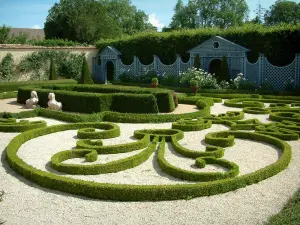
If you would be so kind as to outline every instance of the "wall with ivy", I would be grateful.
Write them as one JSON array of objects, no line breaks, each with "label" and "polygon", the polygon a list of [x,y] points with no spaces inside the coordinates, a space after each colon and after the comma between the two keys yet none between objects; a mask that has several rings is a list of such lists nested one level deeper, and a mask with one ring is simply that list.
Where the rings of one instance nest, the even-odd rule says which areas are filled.
[{"label": "wall with ivy", "polygon": [[75,74],[77,70],[82,64],[80,58],[81,55],[85,55],[88,63],[90,72],[92,72],[92,58],[98,55],[98,49],[91,47],[64,48],[58,47],[47,47],[21,46],[11,46],[7,45],[5,46],[0,46],[0,63],[8,56],[6,55],[11,55],[13,63],[13,76],[10,76],[9,80],[0,77],[0,81],[25,81],[34,79],[39,80],[44,80],[47,76],[47,69],[49,72],[48,63],[50,67],[50,58],[56,59],[58,65],[56,69],[63,73],[69,68],[73,68],[66,74],[62,74],[67,78],[76,78],[71,76]]}]

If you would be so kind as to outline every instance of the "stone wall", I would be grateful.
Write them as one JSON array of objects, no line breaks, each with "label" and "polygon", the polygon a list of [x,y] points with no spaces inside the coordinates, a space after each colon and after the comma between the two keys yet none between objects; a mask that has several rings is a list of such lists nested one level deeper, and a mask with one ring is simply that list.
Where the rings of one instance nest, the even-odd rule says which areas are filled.
[{"label": "stone wall", "polygon": [[92,73],[93,69],[92,60],[93,57],[97,56],[98,52],[98,49],[94,47],[41,47],[37,46],[21,45],[14,45],[6,44],[4,45],[0,45],[0,61],[8,54],[6,53],[11,53],[13,56],[15,66],[16,65],[18,65],[22,58],[31,53],[39,51],[48,50],[65,51],[69,51],[73,53],[85,53],[89,67],[90,72]]}]

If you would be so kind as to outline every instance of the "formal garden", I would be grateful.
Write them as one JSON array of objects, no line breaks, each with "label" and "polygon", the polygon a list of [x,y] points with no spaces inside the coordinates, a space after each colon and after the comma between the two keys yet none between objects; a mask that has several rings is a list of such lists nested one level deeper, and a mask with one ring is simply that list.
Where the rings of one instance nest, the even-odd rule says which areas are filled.
[{"label": "formal garden", "polygon": [[[190,210],[190,216],[201,208],[213,207],[213,210],[222,210],[212,218],[210,213],[204,213],[202,221],[215,223],[224,221],[236,223],[264,223],[273,215],[279,212],[289,199],[289,204],[282,213],[270,219],[269,224],[287,224],[296,220],[297,197],[292,197],[299,187],[299,167],[300,104],[300,96],[273,95],[254,92],[245,94],[238,89],[248,81],[240,73],[234,80],[218,82],[215,76],[204,72],[200,69],[192,68],[183,73],[180,82],[190,88],[180,87],[187,93],[180,93],[170,89],[159,88],[159,81],[155,76],[146,87],[94,84],[87,68],[86,60],[83,60],[81,74],[78,80],[56,80],[53,60],[50,64],[49,81],[4,83],[0,85],[6,92],[1,92],[1,107],[17,108],[16,112],[2,111],[0,124],[1,140],[3,171],[7,171],[8,175],[2,174],[4,185],[2,204],[16,204],[5,199],[7,189],[14,192],[19,190],[6,186],[12,183],[17,186],[20,180],[31,187],[21,194],[27,201],[39,191],[39,201],[49,201],[46,192],[54,193],[57,198],[68,196],[82,196],[88,202],[95,198],[104,206],[107,200],[119,203],[115,207],[119,210],[121,203],[124,207],[145,208],[137,213],[141,216],[150,208],[154,210],[162,208],[168,210],[175,206],[179,210]],[[222,85],[231,86],[232,94],[221,92],[201,92],[201,87],[215,86],[220,90]],[[51,109],[49,93],[53,93],[61,108]],[[191,216],[192,220],[199,222],[199,218]]]},{"label": "formal garden", "polygon": [[[60,39],[36,40],[25,43],[44,47],[29,52],[21,58],[13,51],[0,55],[0,145],[1,155],[0,178],[0,224],[27,224],[33,221],[39,224],[272,224],[299,224],[300,218],[300,74],[299,23],[273,26],[264,26],[260,24],[245,24],[241,26],[204,28],[183,30],[171,26],[176,31],[135,33],[134,29],[124,25],[128,30],[117,29],[118,20],[111,20],[106,13],[97,13],[97,1],[90,1],[89,8],[79,3],[77,13],[87,11],[99,15],[91,22],[74,15],[74,24],[83,24],[86,29],[95,28],[84,37],[80,37],[77,29],[67,27],[69,41]],[[86,52],[75,53],[73,46],[95,45],[98,51],[96,57],[88,58]],[[49,38],[57,37],[53,27],[59,27],[56,21],[50,21],[53,16],[46,21],[45,30]],[[65,9],[60,12],[54,6],[51,13],[56,15],[73,6],[71,1],[61,1],[58,5]],[[154,27],[149,24],[144,24],[145,31]],[[98,20],[103,20],[101,29],[97,27]],[[111,36],[103,37],[105,28]],[[53,46],[58,46],[71,49],[57,49]],[[5,43],[15,43],[13,39]]]}]

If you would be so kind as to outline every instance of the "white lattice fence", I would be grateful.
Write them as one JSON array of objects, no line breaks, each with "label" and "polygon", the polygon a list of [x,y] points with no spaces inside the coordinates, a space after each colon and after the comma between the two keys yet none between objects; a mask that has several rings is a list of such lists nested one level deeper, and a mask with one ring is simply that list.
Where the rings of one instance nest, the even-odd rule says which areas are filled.
[{"label": "white lattice fence", "polygon": [[132,65],[127,65],[123,64],[123,63],[120,59],[119,61],[119,75],[124,74],[129,75],[133,75],[135,74],[135,70],[134,63],[130,64]]},{"label": "white lattice fence", "polygon": [[187,71],[190,67],[190,60],[186,63],[182,62],[180,58],[180,71],[178,72],[183,72]]},{"label": "white lattice fence", "polygon": [[148,65],[145,65],[140,62],[138,58],[137,61],[137,73],[139,76],[143,76],[149,74],[154,74],[155,70],[154,66],[154,62]]},{"label": "white lattice fence", "polygon": [[163,64],[158,58],[157,63],[157,70],[158,74],[176,75],[178,74],[178,72],[177,61],[171,65],[167,65]]},{"label": "white lattice fence", "polygon": [[284,90],[291,81],[295,81],[296,80],[295,73],[295,60],[289,65],[284,67],[280,67],[274,66],[270,63],[268,62],[267,58],[265,58],[264,63],[264,71],[262,79],[263,82],[266,82],[272,85],[275,89],[280,90]]},{"label": "white lattice fence", "polygon": [[246,60],[246,61],[246,72],[245,77],[250,81],[255,83],[259,85],[260,84],[259,69],[259,60],[255,63],[253,64],[247,61],[249,60]]},{"label": "white lattice fence", "polygon": [[241,73],[242,71],[243,73],[242,66],[242,59],[238,58],[232,58],[231,61],[231,77],[232,79],[236,78],[237,74]]}]

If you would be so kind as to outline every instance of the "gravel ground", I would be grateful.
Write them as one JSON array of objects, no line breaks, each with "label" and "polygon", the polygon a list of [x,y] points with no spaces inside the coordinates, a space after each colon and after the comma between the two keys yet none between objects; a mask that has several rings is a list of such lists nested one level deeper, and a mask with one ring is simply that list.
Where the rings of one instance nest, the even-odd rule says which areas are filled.
[{"label": "gravel ground", "polygon": [[[18,175],[10,168],[5,160],[5,147],[16,134],[12,133],[1,133],[0,144],[0,151],[2,155],[0,166],[0,189],[4,190],[3,202],[0,202],[0,219],[6,220],[6,224],[248,224],[263,224],[268,217],[279,212],[287,201],[300,186],[300,141],[290,141],[289,143],[294,151],[291,163],[288,168],[277,175],[261,182],[238,190],[214,196],[197,198],[190,200],[167,201],[161,202],[117,202],[96,200],[42,188]],[[50,169],[47,165],[49,158],[56,152],[74,147],[76,143],[76,131],[66,131],[60,133],[43,136],[30,141],[21,146],[19,155],[25,161],[38,168],[45,170]],[[240,166],[241,174],[252,172],[274,162],[278,157],[278,150],[272,146],[261,143],[236,139],[236,145],[226,149],[224,158],[235,162]],[[129,183],[187,183],[171,177],[161,172],[155,162],[155,154],[149,160],[140,166],[129,170],[107,175],[87,176],[83,179],[89,179],[96,176],[98,181]],[[134,129],[171,128],[170,122],[163,124],[121,124],[121,137],[103,141],[105,145],[135,141],[132,137]],[[184,146],[194,150],[203,151],[205,145],[202,140],[206,132],[226,130],[226,126],[214,125],[209,130],[197,132],[186,132],[184,139],[179,142]],[[189,170],[196,170],[192,167],[193,161],[187,160],[176,154],[170,145],[168,145],[166,157],[173,164]],[[212,112],[219,113],[236,110],[217,104],[212,108]],[[113,155],[100,157],[100,162],[106,162],[116,159]],[[49,125],[60,123],[54,120],[45,119]],[[221,170],[222,168],[212,166],[207,170]],[[267,117],[259,117],[260,121],[265,121]],[[80,180],[84,176],[75,176]],[[38,120],[43,118],[33,118],[32,120]]]}]

